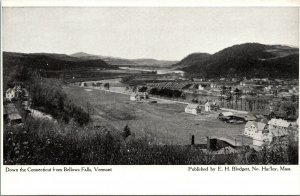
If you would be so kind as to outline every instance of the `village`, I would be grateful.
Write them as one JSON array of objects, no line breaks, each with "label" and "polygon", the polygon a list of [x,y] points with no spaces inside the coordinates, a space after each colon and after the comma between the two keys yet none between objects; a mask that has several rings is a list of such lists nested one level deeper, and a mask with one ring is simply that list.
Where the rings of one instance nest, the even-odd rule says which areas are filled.
[{"label": "village", "polygon": [[[176,74],[173,73],[160,76],[164,80],[169,77],[169,81],[160,82],[159,79],[139,85],[130,86],[122,84],[121,80],[112,79],[111,80],[73,83],[76,85],[86,88],[97,89],[129,95],[129,100],[138,103],[158,103],[162,100],[185,105],[184,112],[191,115],[199,116],[198,119],[202,117],[204,121],[207,115],[214,116],[215,120],[223,122],[225,124],[242,125],[243,127],[241,134],[223,136],[209,136],[211,140],[217,140],[219,147],[216,146],[211,149],[218,149],[228,147],[237,148],[241,146],[248,145],[258,150],[263,146],[269,145],[275,141],[286,141],[287,137],[293,135],[295,140],[298,140],[298,109],[294,115],[289,115],[289,111],[284,112],[275,107],[273,101],[278,100],[289,100],[298,98],[298,80],[262,79],[256,78],[248,79],[244,78],[240,81],[234,78],[228,79],[223,78],[217,79],[200,79],[194,78],[191,80],[184,78],[182,74]],[[246,101],[248,97],[254,99],[264,98],[264,105],[253,107]],[[165,91],[167,94],[158,93]],[[193,138],[190,143],[194,144]],[[231,100],[227,101],[230,96]],[[138,76],[134,80],[138,80]],[[239,102],[242,101],[243,105]],[[224,102],[227,102],[226,106]]]}]

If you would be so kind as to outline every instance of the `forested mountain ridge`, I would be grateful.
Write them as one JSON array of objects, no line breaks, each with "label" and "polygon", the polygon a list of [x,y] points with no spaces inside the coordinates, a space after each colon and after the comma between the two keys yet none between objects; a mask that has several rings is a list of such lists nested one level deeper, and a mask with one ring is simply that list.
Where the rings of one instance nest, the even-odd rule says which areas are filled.
[{"label": "forested mountain ridge", "polygon": [[78,69],[82,68],[86,69],[91,68],[101,68],[118,69],[118,67],[113,65],[108,64],[102,60],[98,59],[94,60],[85,60],[63,54],[38,53],[33,53],[29,54],[23,53],[3,52],[3,67],[11,68],[18,65],[23,66],[34,69],[55,70]]},{"label": "forested mountain ridge", "polygon": [[246,44],[235,45],[224,49],[212,55],[202,55],[201,58],[195,59],[195,56],[188,56],[178,63],[174,65],[177,69],[185,70],[189,74],[212,78],[215,77],[262,77],[285,78],[298,78],[299,68],[299,49],[293,47],[278,45],[265,45],[257,43],[244,43]]}]

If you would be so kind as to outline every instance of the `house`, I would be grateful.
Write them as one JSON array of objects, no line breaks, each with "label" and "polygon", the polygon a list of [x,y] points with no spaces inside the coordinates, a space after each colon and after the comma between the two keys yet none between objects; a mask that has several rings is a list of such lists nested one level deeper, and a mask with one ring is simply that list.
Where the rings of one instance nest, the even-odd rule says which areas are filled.
[{"label": "house", "polygon": [[251,121],[255,121],[256,119],[256,117],[252,115],[246,114],[247,115],[243,114],[234,114],[233,117],[234,119],[239,120],[246,122]]},{"label": "house", "polygon": [[211,88],[214,89],[218,87],[218,86],[215,82],[211,82],[210,85]]},{"label": "house", "polygon": [[245,122],[246,121],[255,121],[256,119],[256,117],[252,115],[244,115]]},{"label": "house", "polygon": [[19,86],[15,86],[15,87],[7,89],[6,94],[6,98],[11,101],[12,99],[18,97],[20,92],[21,92],[21,87]]},{"label": "house", "polygon": [[249,80],[244,80],[240,81],[240,86],[246,86],[254,84],[253,83],[253,81]]},{"label": "house", "polygon": [[148,93],[146,92],[138,92],[136,93],[132,93],[130,96],[130,100],[133,101],[139,101],[143,99],[148,99],[149,97]]},{"label": "house", "polygon": [[252,138],[253,140],[253,145],[257,146],[261,146],[265,143],[267,143],[271,140],[271,136],[268,129],[268,125],[264,123],[260,122],[250,121],[248,121],[245,126],[245,128],[244,135],[245,135]]},{"label": "house", "polygon": [[219,115],[219,117],[228,117],[233,116],[233,113],[231,112],[221,112]]},{"label": "house", "polygon": [[223,112],[219,114],[217,118],[222,121],[228,122],[227,121],[232,119],[233,113],[231,112]]},{"label": "house", "polygon": [[141,99],[140,95],[136,94],[137,93],[132,93],[130,96],[130,100],[133,101],[140,101]]},{"label": "house", "polygon": [[199,84],[198,89],[199,90],[205,90],[206,86],[207,85],[201,84]]},{"label": "house", "polygon": [[6,94],[6,98],[9,100],[13,99],[16,95],[16,93],[14,89],[13,88],[9,88],[8,90],[7,88]]},{"label": "house", "polygon": [[87,83],[85,82],[81,82],[80,85],[82,87],[86,87],[87,85]]},{"label": "house", "polygon": [[292,129],[292,123],[289,122],[285,120],[272,118],[268,123],[269,126],[269,130],[272,137],[271,139],[271,143],[273,141],[279,140],[279,141],[286,138],[289,134],[290,129]]},{"label": "house", "polygon": [[202,78],[193,78],[193,81],[196,82],[201,82],[205,80]]},{"label": "house", "polygon": [[142,99],[148,99],[149,98],[149,94],[146,92],[139,92],[138,94],[141,98]]},{"label": "house", "polygon": [[292,126],[290,122],[287,121],[282,119],[278,119],[272,118],[268,123],[270,131],[271,130],[275,130],[279,131],[283,130],[287,130]]},{"label": "house", "polygon": [[270,82],[268,78],[262,78],[261,80],[264,82],[269,83]]},{"label": "house", "polygon": [[201,111],[200,105],[196,104],[188,104],[185,108],[185,112],[191,114],[195,114],[196,115],[202,112]]},{"label": "house", "polygon": [[264,89],[265,92],[269,92],[275,87],[272,85],[267,85],[269,86],[265,86]]},{"label": "house", "polygon": [[205,111],[208,112],[212,111],[211,110],[211,106],[210,102],[207,101],[204,106],[205,107]]}]

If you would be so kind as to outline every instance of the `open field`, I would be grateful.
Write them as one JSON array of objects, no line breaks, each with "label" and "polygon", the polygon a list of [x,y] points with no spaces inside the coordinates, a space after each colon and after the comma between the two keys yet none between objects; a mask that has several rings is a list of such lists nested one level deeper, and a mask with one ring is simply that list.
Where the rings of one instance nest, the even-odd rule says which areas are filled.
[{"label": "open field", "polygon": [[184,113],[185,104],[159,102],[157,103],[138,103],[129,100],[129,95],[115,93],[99,90],[86,90],[86,88],[70,85],[64,87],[64,90],[73,101],[80,105],[91,113],[93,119],[102,125],[115,130],[122,130],[127,123],[132,131],[138,138],[146,135],[155,139],[158,144],[189,144],[191,135],[195,135],[195,143],[202,143],[206,142],[206,136],[224,136],[241,134],[243,130],[244,125],[234,125],[224,123],[216,119],[218,113],[214,112],[197,116]]}]

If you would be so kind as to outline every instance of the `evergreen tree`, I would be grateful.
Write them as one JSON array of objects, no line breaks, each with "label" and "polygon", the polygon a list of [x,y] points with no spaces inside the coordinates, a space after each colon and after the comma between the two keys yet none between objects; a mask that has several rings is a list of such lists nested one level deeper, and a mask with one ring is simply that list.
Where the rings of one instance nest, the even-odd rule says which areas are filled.
[{"label": "evergreen tree", "polygon": [[123,133],[122,134],[124,138],[126,138],[131,135],[131,133],[130,129],[128,125],[126,125],[123,130]]}]

